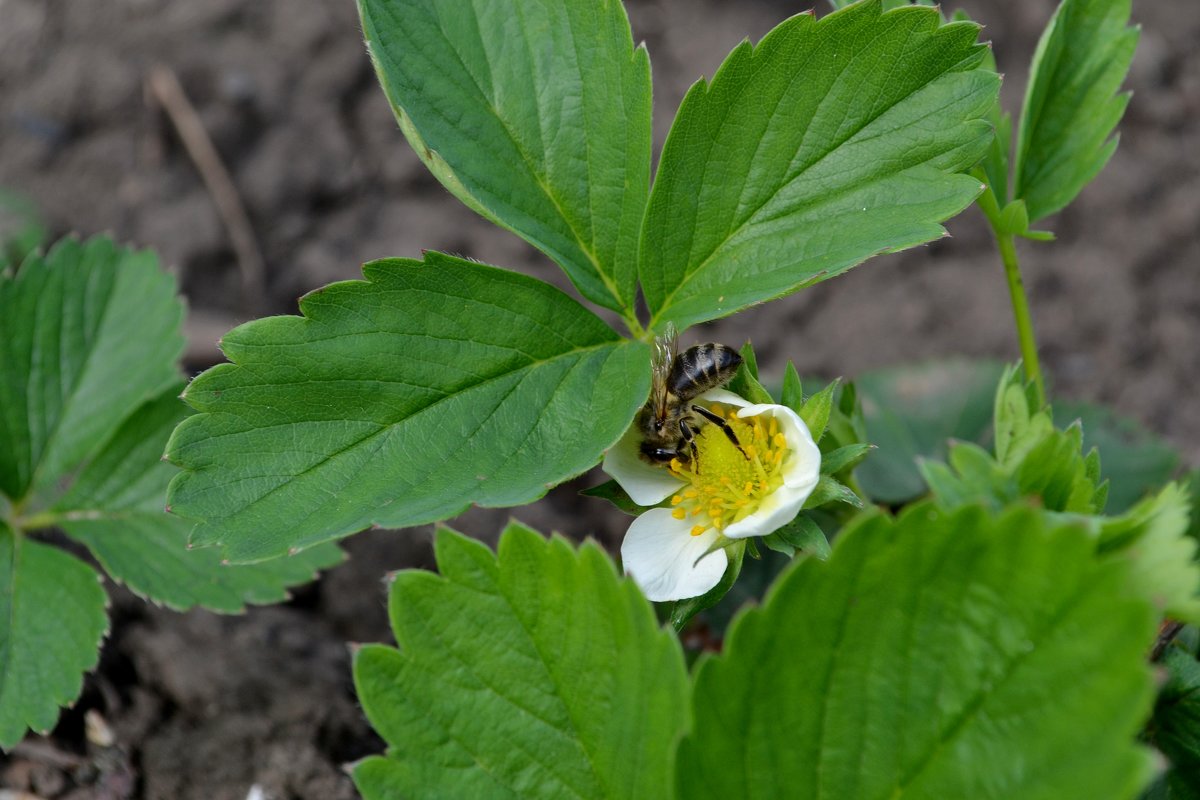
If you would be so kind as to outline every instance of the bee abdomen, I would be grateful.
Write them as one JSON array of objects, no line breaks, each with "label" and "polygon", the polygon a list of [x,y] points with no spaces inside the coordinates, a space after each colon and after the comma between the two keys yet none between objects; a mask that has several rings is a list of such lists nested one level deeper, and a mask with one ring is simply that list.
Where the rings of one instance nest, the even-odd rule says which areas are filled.
[{"label": "bee abdomen", "polygon": [[733,349],[722,344],[709,343],[693,346],[677,356],[673,361],[667,384],[670,392],[683,400],[688,400],[704,392],[722,385],[732,378],[742,363],[742,357]]}]

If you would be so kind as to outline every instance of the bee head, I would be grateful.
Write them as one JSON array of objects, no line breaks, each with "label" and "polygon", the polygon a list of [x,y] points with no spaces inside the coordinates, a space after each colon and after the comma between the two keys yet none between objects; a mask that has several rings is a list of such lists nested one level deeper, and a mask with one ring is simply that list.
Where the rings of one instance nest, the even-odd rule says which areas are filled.
[{"label": "bee head", "polygon": [[649,441],[643,441],[640,447],[641,454],[646,460],[656,464],[664,464],[668,463],[674,459],[678,458],[682,461],[686,461],[682,454],[678,452],[673,448],[663,447],[657,445]]}]

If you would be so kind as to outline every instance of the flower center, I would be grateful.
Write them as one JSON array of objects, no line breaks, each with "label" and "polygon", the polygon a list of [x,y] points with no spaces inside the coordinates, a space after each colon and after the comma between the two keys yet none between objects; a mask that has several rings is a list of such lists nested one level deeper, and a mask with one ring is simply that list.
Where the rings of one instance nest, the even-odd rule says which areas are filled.
[{"label": "flower center", "polygon": [[710,409],[725,418],[741,445],[740,450],[716,423],[705,423],[694,439],[697,457],[685,464],[674,458],[669,465],[672,474],[689,484],[671,498],[675,519],[696,518],[691,534],[696,537],[713,526],[719,531],[755,512],[763,499],[782,485],[782,465],[788,451],[787,442],[774,416],[758,415],[744,419],[737,417],[737,408],[717,405]]}]

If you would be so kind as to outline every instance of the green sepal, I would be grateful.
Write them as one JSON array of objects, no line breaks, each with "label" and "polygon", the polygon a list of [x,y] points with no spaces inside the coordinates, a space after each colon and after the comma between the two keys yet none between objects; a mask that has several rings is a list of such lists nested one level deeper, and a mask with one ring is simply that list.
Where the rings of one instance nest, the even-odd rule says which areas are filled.
[{"label": "green sepal", "polygon": [[649,510],[650,506],[642,506],[635,503],[617,481],[611,479],[603,483],[580,491],[581,495],[598,498],[607,501],[622,512],[636,517]]},{"label": "green sepal", "polygon": [[834,397],[842,379],[837,378],[817,393],[809,397],[798,412],[801,418],[809,429],[814,441],[819,443],[827,428],[833,406]]},{"label": "green sepal", "polygon": [[791,522],[769,535],[763,538],[764,546],[793,558],[798,553],[812,556],[820,560],[828,560],[831,550],[827,536],[820,526],[806,514],[802,512]]},{"label": "green sepal", "polygon": [[804,404],[803,386],[800,376],[793,362],[789,360],[785,368],[780,400],[781,404],[790,408],[799,414]]},{"label": "green sepal", "polygon": [[764,386],[758,381],[758,374],[757,361],[751,343],[747,342],[740,350],[743,361],[738,371],[728,384],[726,388],[752,403],[757,404],[774,404],[774,400]]},{"label": "green sepal", "polygon": [[819,480],[817,486],[801,508],[806,509],[816,508],[824,505],[837,503],[849,505],[860,509],[865,506],[864,501],[850,488],[836,479],[828,475],[823,475]]},{"label": "green sepal", "polygon": [[874,450],[876,446],[866,443],[859,443],[841,447],[822,456],[821,475],[836,475],[853,470]]},{"label": "green sepal", "polygon": [[741,572],[746,552],[747,540],[738,540],[733,544],[725,544],[728,561],[727,568],[717,585],[701,596],[673,602],[670,607],[669,616],[670,625],[677,631],[681,631],[695,615],[717,604],[732,588]]}]

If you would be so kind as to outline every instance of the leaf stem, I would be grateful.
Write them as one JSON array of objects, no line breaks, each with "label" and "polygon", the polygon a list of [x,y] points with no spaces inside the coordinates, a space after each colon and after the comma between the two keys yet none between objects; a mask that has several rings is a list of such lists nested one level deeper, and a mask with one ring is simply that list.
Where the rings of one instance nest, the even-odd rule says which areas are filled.
[{"label": "leaf stem", "polygon": [[1019,263],[1013,235],[1009,233],[1003,233],[993,228],[1003,264],[1005,269],[1021,351],[1026,379],[1034,385],[1038,407],[1044,406],[1046,402],[1046,394],[1038,356],[1036,339],[1024,285],[1020,272]]},{"label": "leaf stem", "polygon": [[65,511],[41,511],[22,518],[18,513],[11,522],[14,526],[28,531],[37,530],[58,526],[64,522],[83,520],[110,519],[120,518],[120,513],[108,512],[97,509],[81,509]]},{"label": "leaf stem", "polygon": [[645,337],[646,331],[640,323],[635,313],[631,312],[629,314],[622,317],[630,333],[630,337],[635,340],[641,340]]}]

